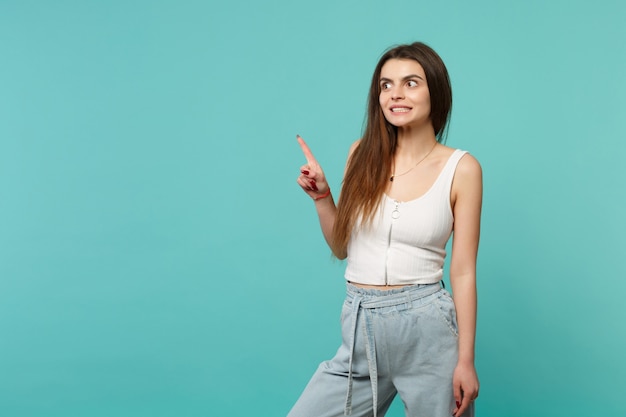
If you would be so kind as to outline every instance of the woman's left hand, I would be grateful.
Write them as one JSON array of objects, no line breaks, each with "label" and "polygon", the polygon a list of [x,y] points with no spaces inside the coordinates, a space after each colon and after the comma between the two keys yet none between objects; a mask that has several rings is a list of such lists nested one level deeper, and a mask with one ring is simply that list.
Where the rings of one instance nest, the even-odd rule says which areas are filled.
[{"label": "woman's left hand", "polygon": [[306,193],[314,200],[318,200],[330,194],[330,188],[321,167],[313,155],[309,147],[301,136],[297,135],[297,139],[306,158],[307,164],[300,167],[301,175],[297,178],[297,182]]},{"label": "woman's left hand", "polygon": [[457,407],[453,410],[453,417],[460,417],[467,409],[472,402],[478,397],[479,389],[479,383],[476,371],[473,364],[465,364],[459,363],[454,371],[453,380],[453,385],[454,395]]}]

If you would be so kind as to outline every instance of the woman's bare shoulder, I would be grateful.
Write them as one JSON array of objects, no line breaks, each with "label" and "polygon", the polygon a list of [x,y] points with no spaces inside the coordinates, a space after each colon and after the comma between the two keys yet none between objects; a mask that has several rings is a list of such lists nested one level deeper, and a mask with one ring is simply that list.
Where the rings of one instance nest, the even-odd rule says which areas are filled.
[{"label": "woman's bare shoulder", "polygon": [[351,156],[355,150],[356,150],[359,145],[361,141],[361,139],[358,139],[352,143],[349,149],[348,156]]},{"label": "woman's bare shoulder", "polygon": [[478,196],[482,195],[482,169],[480,164],[474,156],[466,152],[461,158],[456,168],[452,185],[452,194],[455,196],[463,194]]},{"label": "woman's bare shoulder", "polygon": [[482,177],[482,169],[480,163],[471,153],[467,153],[461,157],[461,158],[456,169],[457,173],[465,177]]}]

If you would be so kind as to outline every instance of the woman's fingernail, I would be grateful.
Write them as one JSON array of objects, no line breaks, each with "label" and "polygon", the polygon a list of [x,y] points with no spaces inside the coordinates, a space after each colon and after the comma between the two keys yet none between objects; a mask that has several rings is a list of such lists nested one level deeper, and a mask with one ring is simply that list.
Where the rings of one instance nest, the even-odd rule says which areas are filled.
[{"label": "woman's fingernail", "polygon": [[307,170],[301,170],[301,173],[305,175],[309,175],[309,171]]},{"label": "woman's fingernail", "polygon": [[461,404],[459,401],[456,401],[456,405],[458,409],[459,408]]},{"label": "woman's fingernail", "polygon": [[314,191],[318,191],[318,188],[315,183],[312,183],[311,186]]}]

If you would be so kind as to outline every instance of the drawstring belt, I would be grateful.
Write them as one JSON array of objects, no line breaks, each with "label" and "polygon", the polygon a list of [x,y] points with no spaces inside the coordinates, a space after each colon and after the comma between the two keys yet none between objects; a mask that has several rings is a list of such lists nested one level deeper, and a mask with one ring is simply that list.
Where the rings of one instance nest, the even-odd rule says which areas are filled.
[{"label": "drawstring belt", "polygon": [[368,363],[368,367],[372,390],[373,406],[373,417],[377,417],[378,395],[378,382],[377,363],[376,346],[372,323],[372,314],[371,310],[375,308],[389,306],[398,304],[398,296],[408,302],[433,294],[441,289],[440,285],[430,285],[427,287],[419,287],[417,295],[410,291],[403,293],[390,294],[389,299],[364,300],[362,295],[358,293],[353,295],[352,303],[350,341],[350,349],[348,379],[348,387],[344,412],[345,415],[350,415],[352,411],[352,397],[353,375],[352,368],[356,336],[358,312],[363,308],[364,320],[364,327],[366,342],[366,352]]},{"label": "drawstring belt", "polygon": [[[377,417],[377,395],[378,389],[377,384],[378,380],[377,375],[377,369],[375,341],[371,331],[371,312],[365,309],[365,323],[366,347],[366,351],[368,362],[368,366],[372,389],[374,417]],[[362,303],[363,299],[360,295],[356,295],[352,302],[352,313],[350,349],[348,381],[348,388],[344,415],[350,415],[352,411],[352,366],[356,335],[356,329],[358,313]]]}]

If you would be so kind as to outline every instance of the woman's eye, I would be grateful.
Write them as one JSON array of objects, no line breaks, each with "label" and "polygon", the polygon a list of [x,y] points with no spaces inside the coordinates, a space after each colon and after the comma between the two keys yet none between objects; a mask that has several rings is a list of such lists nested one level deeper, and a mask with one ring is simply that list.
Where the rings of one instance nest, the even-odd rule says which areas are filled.
[{"label": "woman's eye", "polygon": [[409,80],[407,84],[409,87],[413,87],[417,86],[417,82],[413,80]]},{"label": "woman's eye", "polygon": [[381,88],[382,90],[386,90],[390,88],[391,86],[392,85],[388,82],[386,82],[381,84]]}]

